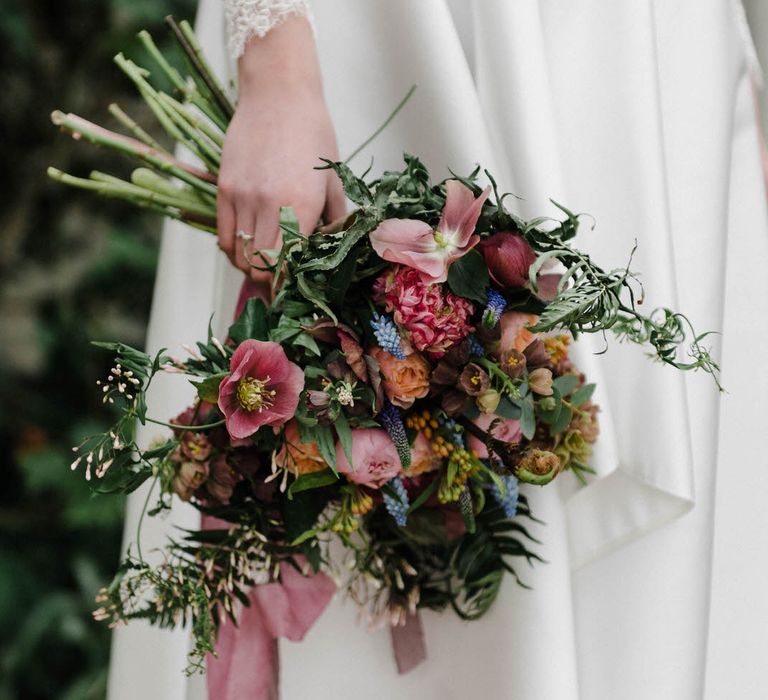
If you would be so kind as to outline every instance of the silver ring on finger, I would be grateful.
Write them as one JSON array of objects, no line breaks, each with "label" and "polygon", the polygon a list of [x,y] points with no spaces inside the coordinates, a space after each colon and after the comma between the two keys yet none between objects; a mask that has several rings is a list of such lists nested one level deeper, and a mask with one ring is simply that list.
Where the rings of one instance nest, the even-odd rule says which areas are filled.
[{"label": "silver ring on finger", "polygon": [[255,234],[251,233],[247,233],[245,230],[241,229],[236,232],[236,237],[241,240],[246,241],[251,241],[255,239]]}]

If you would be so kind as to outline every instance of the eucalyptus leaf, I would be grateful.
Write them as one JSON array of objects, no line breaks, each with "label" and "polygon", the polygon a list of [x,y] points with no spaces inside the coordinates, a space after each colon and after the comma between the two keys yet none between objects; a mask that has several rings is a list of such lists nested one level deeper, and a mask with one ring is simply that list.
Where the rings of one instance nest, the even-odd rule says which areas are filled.
[{"label": "eucalyptus leaf", "polygon": [[508,419],[519,420],[521,416],[521,408],[513,403],[508,397],[503,396],[494,412],[497,416]]},{"label": "eucalyptus leaf", "polygon": [[558,390],[562,396],[569,396],[576,388],[580,381],[579,377],[573,374],[565,374],[553,380],[552,386]]},{"label": "eucalyptus leaf", "polygon": [[557,419],[550,427],[550,435],[554,436],[555,435],[561,433],[567,429],[570,424],[573,415],[573,411],[569,406],[564,405],[563,404]]},{"label": "eucalyptus leaf", "polygon": [[580,388],[571,396],[570,402],[572,405],[578,407],[589,401],[595,389],[596,384],[586,384]]},{"label": "eucalyptus leaf", "polygon": [[526,439],[530,440],[534,437],[536,428],[534,405],[532,397],[528,395],[522,403],[521,408],[521,430],[523,435]]}]

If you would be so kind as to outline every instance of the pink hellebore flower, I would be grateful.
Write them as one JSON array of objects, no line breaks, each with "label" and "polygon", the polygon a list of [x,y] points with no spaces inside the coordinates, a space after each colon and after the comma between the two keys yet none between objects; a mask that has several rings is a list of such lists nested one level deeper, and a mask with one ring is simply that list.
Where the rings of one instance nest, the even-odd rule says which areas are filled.
[{"label": "pink hellebore flower", "polygon": [[336,447],[337,471],[346,475],[347,479],[353,483],[372,488],[379,488],[401,472],[401,463],[393,441],[384,429],[369,428],[352,430],[352,464],[350,464],[340,442]]},{"label": "pink hellebore flower", "polygon": [[446,282],[449,265],[465,254],[477,244],[479,238],[474,232],[482,207],[490,192],[490,188],[486,188],[480,196],[475,198],[471,190],[458,180],[447,180],[446,185],[446,201],[439,224],[434,231],[426,222],[410,219],[386,219],[370,235],[371,244],[377,254],[385,260],[405,265],[420,271],[425,282]]},{"label": "pink hellebore flower", "polygon": [[218,406],[225,416],[227,432],[234,438],[246,438],[265,425],[280,426],[294,415],[304,383],[303,371],[288,360],[282,347],[276,343],[249,339],[240,344],[233,354],[230,364],[230,375],[222,381],[219,390]]}]

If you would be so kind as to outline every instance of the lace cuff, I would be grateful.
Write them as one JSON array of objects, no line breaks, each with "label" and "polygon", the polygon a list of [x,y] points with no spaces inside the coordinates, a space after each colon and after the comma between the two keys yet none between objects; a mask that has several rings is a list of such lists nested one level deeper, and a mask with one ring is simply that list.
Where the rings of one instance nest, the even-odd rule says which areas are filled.
[{"label": "lace cuff", "polygon": [[311,12],[307,0],[224,0],[228,34],[228,46],[230,53],[235,60],[243,54],[247,42],[253,37],[263,37],[273,28],[278,25],[290,16],[295,15],[305,16],[312,22]]}]

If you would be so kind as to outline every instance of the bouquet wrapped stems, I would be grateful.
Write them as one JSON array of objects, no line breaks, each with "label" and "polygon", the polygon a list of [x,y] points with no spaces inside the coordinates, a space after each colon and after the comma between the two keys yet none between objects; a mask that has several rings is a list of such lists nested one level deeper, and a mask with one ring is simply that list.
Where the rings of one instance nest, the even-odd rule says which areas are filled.
[{"label": "bouquet wrapped stems", "polygon": [[202,168],[184,162],[165,149],[117,104],[110,105],[109,111],[132,135],[124,135],[95,124],[77,115],[54,110],[51,121],[74,138],[114,150],[142,161],[146,167],[135,169],[129,181],[94,171],[87,178],[77,177],[52,167],[48,169],[48,175],[59,182],[152,209],[172,218],[184,221],[197,228],[212,233],[216,231],[216,185],[225,131],[234,109],[203,55],[190,25],[184,21],[177,24],[170,16],[167,21],[191,68],[190,75],[184,76],[166,60],[146,30],[138,34],[142,44],[184,101],[155,88],[150,81],[150,72],[121,54],[115,56],[115,62],[134,84],[166,133],[173,141],[183,146],[200,162]]}]

